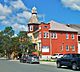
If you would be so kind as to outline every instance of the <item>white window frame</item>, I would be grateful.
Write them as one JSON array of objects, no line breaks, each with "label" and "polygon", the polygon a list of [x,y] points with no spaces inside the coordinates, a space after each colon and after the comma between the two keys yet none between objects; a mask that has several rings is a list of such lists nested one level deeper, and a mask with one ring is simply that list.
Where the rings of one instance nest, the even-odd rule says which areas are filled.
[{"label": "white window frame", "polygon": [[75,52],[75,46],[73,45],[71,47],[73,52],[74,50]]},{"label": "white window frame", "polygon": [[49,32],[47,32],[47,38],[49,38]]},{"label": "white window frame", "polygon": [[[49,38],[49,32],[44,32],[44,38]],[[47,34],[48,34],[48,35],[47,36]]]},{"label": "white window frame", "polygon": [[66,51],[69,51],[69,47],[70,46],[66,45]]},{"label": "white window frame", "polygon": [[74,34],[71,35],[72,39],[75,39]]},{"label": "white window frame", "polygon": [[30,25],[30,31],[33,31],[33,27],[34,26]]},{"label": "white window frame", "polygon": [[57,39],[57,33],[56,32],[52,32],[51,35],[52,38]]},{"label": "white window frame", "polygon": [[69,35],[70,34],[66,33],[66,39],[69,39]]},{"label": "white window frame", "polygon": [[46,38],[46,32],[44,32],[44,38]]}]

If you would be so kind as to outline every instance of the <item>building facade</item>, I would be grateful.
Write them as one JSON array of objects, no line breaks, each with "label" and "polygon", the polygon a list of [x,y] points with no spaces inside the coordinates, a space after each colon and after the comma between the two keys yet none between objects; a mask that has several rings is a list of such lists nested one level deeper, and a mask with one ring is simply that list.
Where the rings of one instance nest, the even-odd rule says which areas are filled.
[{"label": "building facade", "polygon": [[43,22],[39,23],[38,21],[36,8],[34,7],[33,6],[32,12],[32,16],[28,24],[28,29],[29,33],[28,31],[28,36],[32,38],[31,39],[34,45],[35,49],[39,50],[40,52],[41,50],[42,55],[52,55],[56,53],[63,53],[61,54],[70,53],[77,53],[78,51],[78,39],[77,34],[78,36],[78,31],[74,29],[69,27],[64,24],[59,23],[54,21],[50,21],[49,23],[45,23]]},{"label": "building facade", "polygon": [[75,29],[78,30],[78,53],[80,53],[80,24],[67,24],[67,26]]}]

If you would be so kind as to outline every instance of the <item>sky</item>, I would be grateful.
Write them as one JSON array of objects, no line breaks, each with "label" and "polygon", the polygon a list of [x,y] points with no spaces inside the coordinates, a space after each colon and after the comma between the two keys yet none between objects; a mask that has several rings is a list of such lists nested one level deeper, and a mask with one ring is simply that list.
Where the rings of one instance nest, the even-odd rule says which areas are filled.
[{"label": "sky", "polygon": [[0,30],[4,30],[4,28],[8,26],[12,26],[12,27],[15,31],[15,33],[17,33],[21,30],[26,31],[28,30],[27,25],[29,20],[31,16],[31,11],[34,6],[37,8],[39,22],[43,21],[43,22],[47,23],[51,21],[52,20],[53,20],[60,23],[67,24],[80,24],[80,0],[0,0]]}]

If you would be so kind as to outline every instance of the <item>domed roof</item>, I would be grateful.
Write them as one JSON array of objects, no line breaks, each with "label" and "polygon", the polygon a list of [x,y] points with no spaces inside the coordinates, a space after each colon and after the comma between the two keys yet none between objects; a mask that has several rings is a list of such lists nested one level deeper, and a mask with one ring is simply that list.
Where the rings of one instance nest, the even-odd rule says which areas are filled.
[{"label": "domed roof", "polygon": [[32,13],[37,13],[36,7],[33,7],[32,9]]},{"label": "domed roof", "polygon": [[29,21],[29,23],[38,23],[38,20],[36,7],[33,7],[32,10],[32,15]]}]

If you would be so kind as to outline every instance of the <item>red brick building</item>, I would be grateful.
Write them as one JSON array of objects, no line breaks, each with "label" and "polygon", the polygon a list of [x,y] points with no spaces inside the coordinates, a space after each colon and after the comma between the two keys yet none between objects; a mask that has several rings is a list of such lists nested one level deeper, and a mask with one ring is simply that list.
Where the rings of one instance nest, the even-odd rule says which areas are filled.
[{"label": "red brick building", "polygon": [[72,28],[68,27],[64,24],[58,23],[54,21],[50,21],[50,23],[42,23],[44,22],[39,23],[37,17],[37,12],[35,6],[32,10],[32,16],[30,20],[28,25],[29,33],[28,34],[31,38],[32,42],[33,42],[36,49],[42,52],[42,55],[51,55],[57,53],[63,53],[61,54],[70,53],[77,53],[78,51],[78,36],[77,38],[78,31]]}]

